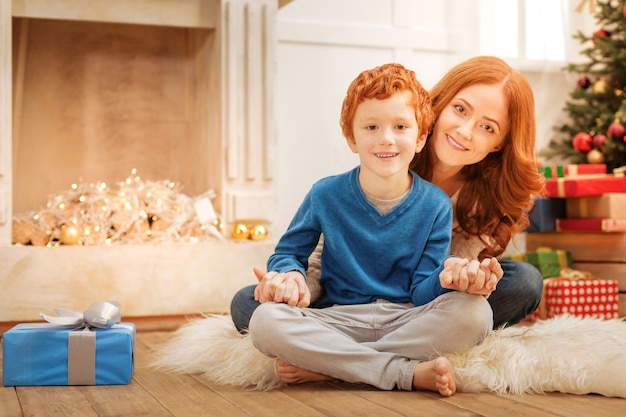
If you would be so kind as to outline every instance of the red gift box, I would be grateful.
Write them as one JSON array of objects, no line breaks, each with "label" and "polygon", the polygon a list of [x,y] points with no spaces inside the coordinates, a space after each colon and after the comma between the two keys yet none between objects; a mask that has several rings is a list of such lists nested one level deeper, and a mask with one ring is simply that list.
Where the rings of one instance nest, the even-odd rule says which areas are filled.
[{"label": "red gift box", "polygon": [[612,174],[594,174],[589,175],[584,175],[573,177],[546,179],[545,184],[546,197],[559,197],[557,198],[592,196],[600,195],[608,193],[621,193],[626,192],[626,176],[616,176]]},{"label": "red gift box", "polygon": [[558,315],[567,314],[582,317],[595,317],[608,320],[619,317],[618,284],[617,280],[595,279],[571,279],[558,277],[544,280],[544,291],[539,308],[531,315],[530,320],[547,319],[552,318]]},{"label": "red gift box", "polygon": [[626,232],[626,219],[600,218],[586,218],[582,219],[556,219],[556,232],[567,231],[590,232]]}]

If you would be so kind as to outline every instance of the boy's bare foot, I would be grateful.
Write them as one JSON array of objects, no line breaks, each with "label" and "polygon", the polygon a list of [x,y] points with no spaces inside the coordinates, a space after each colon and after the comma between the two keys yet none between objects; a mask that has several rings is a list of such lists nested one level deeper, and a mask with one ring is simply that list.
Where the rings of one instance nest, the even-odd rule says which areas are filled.
[{"label": "boy's bare foot", "polygon": [[286,384],[296,384],[310,382],[334,381],[334,379],[325,375],[299,368],[284,361],[277,358],[277,372],[281,381]]},{"label": "boy's bare foot", "polygon": [[413,387],[417,389],[424,389],[433,391],[437,391],[443,396],[452,396],[456,391],[456,386],[452,364],[446,357],[439,357],[430,361],[418,363],[414,370],[413,383]]}]

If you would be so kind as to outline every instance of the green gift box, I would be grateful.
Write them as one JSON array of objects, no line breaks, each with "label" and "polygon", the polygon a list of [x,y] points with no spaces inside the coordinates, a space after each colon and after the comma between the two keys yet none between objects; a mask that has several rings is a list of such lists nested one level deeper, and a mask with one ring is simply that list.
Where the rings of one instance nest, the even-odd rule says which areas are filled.
[{"label": "green gift box", "polygon": [[528,252],[523,254],[510,256],[501,258],[503,260],[515,260],[528,262],[538,269],[544,278],[556,277],[560,275],[562,269],[569,268],[573,268],[571,253],[565,250],[554,250],[547,248],[539,248],[534,252]]}]

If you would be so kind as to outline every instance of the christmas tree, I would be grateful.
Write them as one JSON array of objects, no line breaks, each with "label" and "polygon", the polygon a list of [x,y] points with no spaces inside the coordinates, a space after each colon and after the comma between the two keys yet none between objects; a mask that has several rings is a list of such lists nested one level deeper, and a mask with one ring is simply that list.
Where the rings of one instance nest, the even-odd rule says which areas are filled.
[{"label": "christmas tree", "polygon": [[550,159],[558,157],[577,164],[590,163],[605,163],[609,172],[618,167],[626,165],[626,138],[625,134],[626,116],[626,0],[597,0],[594,15],[598,28],[594,33],[587,35],[579,31],[574,36],[585,48],[580,53],[589,59],[581,63],[569,63],[564,70],[581,75],[571,93],[564,109],[569,115],[568,123],[555,127],[555,135],[546,148],[540,151],[539,155]]}]

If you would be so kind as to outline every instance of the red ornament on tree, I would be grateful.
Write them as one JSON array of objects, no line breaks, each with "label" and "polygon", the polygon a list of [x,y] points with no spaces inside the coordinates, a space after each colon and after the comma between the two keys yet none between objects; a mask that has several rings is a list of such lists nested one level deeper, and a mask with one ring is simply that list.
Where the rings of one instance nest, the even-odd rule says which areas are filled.
[{"label": "red ornament on tree", "polygon": [[604,143],[606,139],[606,135],[602,134],[597,134],[593,136],[593,138],[592,143],[594,148],[599,149],[601,148]]},{"label": "red ornament on tree", "polygon": [[592,36],[592,40],[595,46],[597,43],[597,39],[602,38],[610,37],[610,32],[609,32],[604,29],[600,29],[595,32],[594,32]]},{"label": "red ornament on tree", "polygon": [[622,139],[626,130],[626,128],[617,120],[615,120],[609,127],[607,131],[607,134],[615,138],[616,139]]},{"label": "red ornament on tree", "polygon": [[589,152],[592,148],[592,144],[593,140],[590,134],[585,132],[580,132],[574,136],[573,141],[573,145],[574,149],[578,152],[585,153]]},{"label": "red ornament on tree", "polygon": [[623,14],[626,19],[626,4],[623,9]]},{"label": "red ornament on tree", "polygon": [[581,76],[578,81],[578,85],[583,89],[587,89],[591,84],[591,83],[590,79],[586,76]]}]

